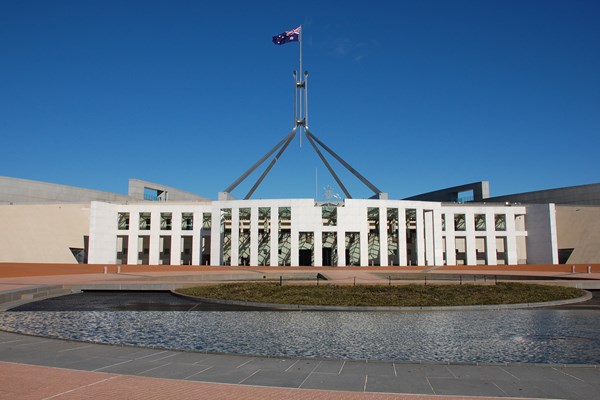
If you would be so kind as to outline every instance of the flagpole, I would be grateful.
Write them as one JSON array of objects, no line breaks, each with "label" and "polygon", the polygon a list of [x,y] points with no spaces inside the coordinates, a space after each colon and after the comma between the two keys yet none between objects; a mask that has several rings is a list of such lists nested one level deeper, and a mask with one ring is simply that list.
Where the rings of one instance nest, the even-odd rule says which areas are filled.
[{"label": "flagpole", "polygon": [[[303,81],[302,58],[302,41],[303,43],[302,36],[302,25],[300,25],[299,42],[299,82],[301,85]],[[302,118],[302,98],[300,98],[299,105],[299,118]],[[299,134],[299,141],[300,149],[302,146],[302,129],[301,127]],[[302,92],[300,92],[300,97],[302,97]]]},{"label": "flagpole", "polygon": [[300,78],[302,81],[303,72],[304,74],[302,67],[303,66],[302,61],[302,42],[303,42],[302,38],[302,34],[303,28],[302,30],[302,25],[300,25],[299,44],[299,53],[300,51],[299,58],[299,70]]}]

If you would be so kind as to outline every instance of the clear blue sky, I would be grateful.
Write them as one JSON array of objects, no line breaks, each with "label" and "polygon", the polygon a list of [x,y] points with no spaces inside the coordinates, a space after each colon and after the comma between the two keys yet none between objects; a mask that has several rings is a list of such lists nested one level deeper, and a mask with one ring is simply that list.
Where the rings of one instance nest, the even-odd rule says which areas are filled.
[{"label": "clear blue sky", "polygon": [[[298,43],[275,46],[270,37],[302,24],[304,28],[304,66],[309,72],[310,130],[394,199],[469,182],[490,180],[493,195],[600,182],[600,1],[478,1],[222,1],[0,1],[0,175],[52,182],[126,194],[128,178],[134,177],[169,185],[213,198],[289,132],[293,125],[293,70],[298,68]],[[296,139],[256,193],[254,198],[315,197],[322,197],[325,185],[341,192],[305,140],[301,149]],[[369,196],[369,190],[349,175],[341,173],[354,197]],[[257,175],[232,193],[242,198]]]}]

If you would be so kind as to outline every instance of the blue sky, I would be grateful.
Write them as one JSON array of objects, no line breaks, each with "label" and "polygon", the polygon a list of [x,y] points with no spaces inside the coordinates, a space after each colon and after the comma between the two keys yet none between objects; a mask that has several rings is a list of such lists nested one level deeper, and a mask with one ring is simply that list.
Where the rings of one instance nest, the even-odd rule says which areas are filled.
[{"label": "blue sky", "polygon": [[[465,183],[489,179],[493,195],[600,182],[600,1],[305,1],[301,2],[257,1],[204,2],[200,1],[4,1],[0,2],[0,134],[1,140],[0,175],[45,181],[122,193],[127,192],[127,179],[134,177],[169,185],[213,198],[288,133],[293,125],[293,70],[298,68],[298,43],[274,46],[271,36],[303,25],[304,68],[309,71],[310,130],[393,199]],[[325,186],[342,193],[306,141],[294,141],[253,198],[323,197]],[[332,161],[354,197],[370,196],[370,191]],[[255,173],[232,194],[242,198],[259,175]]]}]

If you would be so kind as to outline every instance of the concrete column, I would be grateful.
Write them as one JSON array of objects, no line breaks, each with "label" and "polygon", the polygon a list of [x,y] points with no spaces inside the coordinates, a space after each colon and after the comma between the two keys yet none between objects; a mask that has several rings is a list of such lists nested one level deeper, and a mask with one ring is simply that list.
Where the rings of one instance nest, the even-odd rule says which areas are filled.
[{"label": "concrete column", "polygon": [[424,221],[425,233],[424,231],[425,241],[425,259],[426,265],[430,266],[435,265],[434,254],[434,245],[433,222],[433,211],[429,210],[423,210]]},{"label": "concrete column", "polygon": [[320,231],[314,231],[314,235],[313,248],[314,259],[313,266],[318,267],[319,267],[323,266],[322,255],[322,250],[323,246],[322,241],[322,231],[318,230]]},{"label": "concrete column", "polygon": [[133,234],[134,233],[130,233],[128,239],[128,264],[137,264],[138,262],[138,239],[139,237],[137,233]]},{"label": "concrete column", "polygon": [[423,209],[416,209],[416,241],[417,263],[420,266],[425,266],[425,261],[424,230]]},{"label": "concrete column", "polygon": [[139,213],[131,211],[129,216],[130,220],[129,231],[122,231],[127,232],[128,236],[128,264],[134,264],[134,265],[138,263],[138,246],[139,224]]},{"label": "concrete column", "polygon": [[[160,233],[161,235],[160,226],[160,212],[152,211],[151,214],[151,229],[147,232],[150,236],[150,240],[149,259],[149,265],[159,265],[160,239]],[[165,231],[165,233],[170,233],[169,231]]]},{"label": "concrete column", "polygon": [[456,265],[456,239],[454,225],[454,212],[446,212],[445,215],[446,241],[446,255],[447,259],[446,261],[447,265]]},{"label": "concrete column", "polygon": [[[291,263],[291,266],[299,266],[299,231],[294,228],[296,224],[295,225],[292,220],[291,238],[291,255],[290,259]],[[292,215],[292,219],[294,218],[293,213]]]},{"label": "concrete column", "polygon": [[514,236],[508,236],[506,237],[507,253],[507,264],[512,265],[517,265],[518,261],[517,252],[517,248],[516,237]]},{"label": "concrete column", "polygon": [[470,210],[465,210],[465,217],[466,249],[466,265],[477,265],[476,250],[475,226],[474,217],[474,213]]},{"label": "concrete column", "polygon": [[278,266],[279,259],[278,254],[279,247],[278,238],[279,234],[278,225],[279,214],[278,216],[278,207],[271,207],[270,228],[270,266]]},{"label": "concrete column", "polygon": [[497,254],[496,239],[495,234],[487,232],[486,235],[486,261],[487,265],[497,265]]},{"label": "concrete column", "polygon": [[506,213],[506,223],[507,245],[507,257],[509,265],[518,265],[518,256],[517,247],[515,226],[514,215],[511,213]]},{"label": "concrete column", "polygon": [[181,237],[180,233],[178,233],[172,232],[171,237],[171,265],[181,265]]},{"label": "concrete column", "polygon": [[231,266],[239,266],[239,252],[240,232],[239,209],[238,207],[232,208],[232,213],[231,246]]},{"label": "concrete column", "polygon": [[360,231],[360,266],[369,266],[368,259],[368,222],[365,218],[365,225]]},{"label": "concrete column", "polygon": [[258,207],[251,207],[250,226],[250,266],[258,266],[258,237],[259,225],[258,227],[259,216]]},{"label": "concrete column", "polygon": [[218,207],[213,207],[211,217],[211,247],[210,262],[212,266],[219,266],[223,265],[222,242],[223,244],[223,231],[221,225],[221,209]]},{"label": "concrete column", "polygon": [[400,208],[398,211],[398,258],[399,266],[407,266],[407,257],[406,234],[406,209]]},{"label": "concrete column", "polygon": [[345,237],[345,232],[341,231],[337,231],[337,240],[338,262],[338,266],[346,266],[346,258]]},{"label": "concrete column", "polygon": [[387,207],[379,207],[379,228],[380,250],[380,266],[389,266],[388,243],[387,218]]},{"label": "concrete column", "polygon": [[433,209],[433,231],[434,253],[434,265],[438,266],[442,266],[444,262],[443,255],[443,251],[442,228],[441,216],[442,214],[440,209]]},{"label": "concrete column", "polygon": [[487,265],[497,265],[497,249],[496,242],[495,229],[494,212],[487,209],[485,214],[486,222],[486,261]]},{"label": "concrete column", "polygon": [[[192,232],[192,257],[191,261],[192,265],[200,265],[201,247],[201,234],[200,229],[194,229]],[[180,257],[180,254],[178,252],[177,257]]]}]

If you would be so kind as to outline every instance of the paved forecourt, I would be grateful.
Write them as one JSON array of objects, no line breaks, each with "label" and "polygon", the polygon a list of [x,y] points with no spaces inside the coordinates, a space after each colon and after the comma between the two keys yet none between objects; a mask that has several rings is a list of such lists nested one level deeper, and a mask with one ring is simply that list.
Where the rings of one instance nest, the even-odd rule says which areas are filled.
[{"label": "paved forecourt", "polygon": [[[65,399],[92,398],[102,399],[199,398],[239,399],[243,398],[338,399],[424,399],[446,396],[496,398],[535,398],[586,399],[595,398],[600,390],[600,368],[591,366],[479,365],[430,364],[257,357],[236,355],[210,354],[94,344],[35,337],[0,331],[0,399],[41,398]],[[268,274],[320,272],[326,269],[185,267],[165,268],[123,266],[119,274],[116,266],[109,266],[105,275],[101,266],[80,270],[72,267],[35,265],[19,274],[18,267],[0,265],[0,294],[48,286],[137,288],[170,287],[228,280],[241,275],[246,280],[250,275],[263,277]],[[392,268],[342,269],[328,270],[337,280],[360,275],[366,280],[374,278],[368,273]],[[524,275],[570,275],[570,271],[523,271]],[[598,274],[595,266],[590,275],[585,273],[584,279],[591,282]],[[17,302],[31,301],[36,294],[25,293]],[[510,274],[520,273],[520,269],[515,268]]]},{"label": "paved forecourt", "polygon": [[[485,398],[535,398],[580,400],[594,398],[600,390],[600,369],[595,366],[476,365],[381,362],[246,356],[173,351],[158,349],[106,345],[36,337],[5,332],[0,333],[0,398],[55,398],[60,399],[83,398],[157,398],[196,398],[204,393],[207,398],[243,398],[398,399],[410,399],[409,394],[426,396],[417,398],[433,398],[437,396],[481,396]],[[372,396],[368,393],[384,393],[401,395]]]}]

